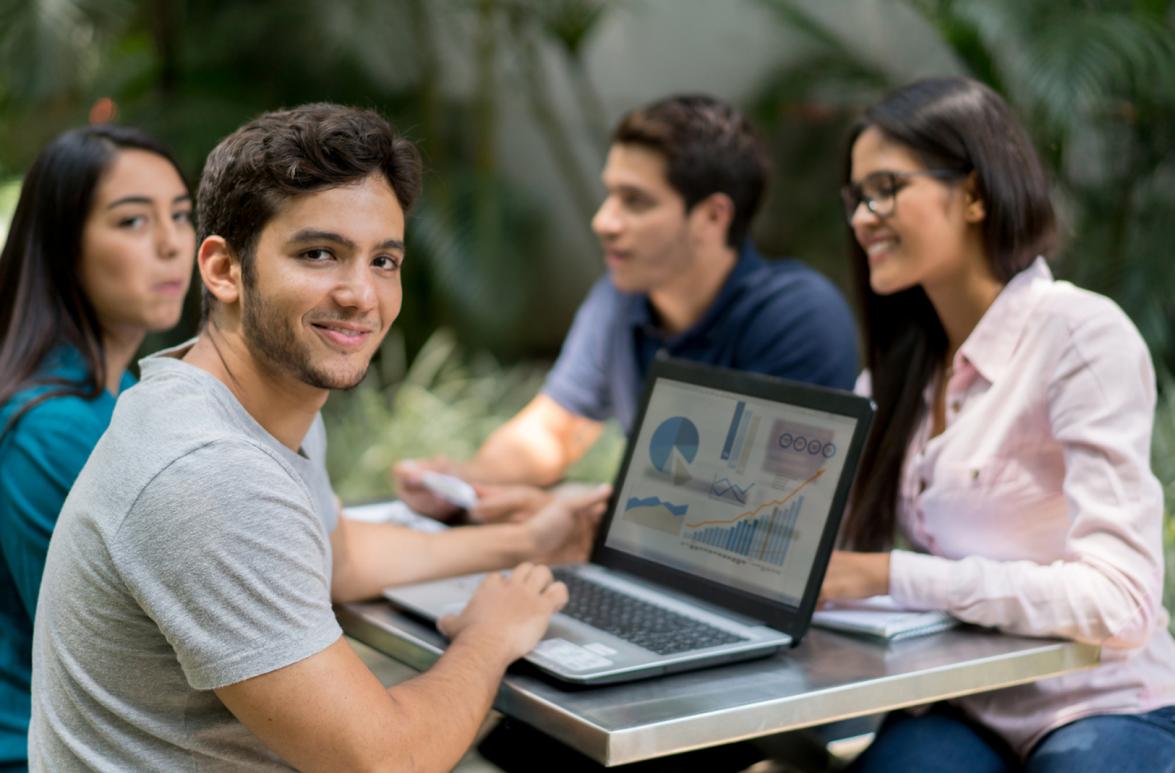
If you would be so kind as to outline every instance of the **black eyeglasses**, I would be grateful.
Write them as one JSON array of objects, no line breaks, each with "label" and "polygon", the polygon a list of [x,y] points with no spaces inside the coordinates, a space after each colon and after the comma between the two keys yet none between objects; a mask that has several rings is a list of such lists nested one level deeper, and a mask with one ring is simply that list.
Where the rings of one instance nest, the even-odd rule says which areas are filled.
[{"label": "black eyeglasses", "polygon": [[910,177],[925,176],[941,179],[955,179],[965,176],[966,173],[955,170],[931,169],[911,172],[898,172],[884,171],[872,173],[859,182],[844,185],[840,191],[846,218],[850,223],[859,205],[863,202],[867,209],[879,218],[884,219],[890,217],[895,211],[897,193],[908,185]]}]

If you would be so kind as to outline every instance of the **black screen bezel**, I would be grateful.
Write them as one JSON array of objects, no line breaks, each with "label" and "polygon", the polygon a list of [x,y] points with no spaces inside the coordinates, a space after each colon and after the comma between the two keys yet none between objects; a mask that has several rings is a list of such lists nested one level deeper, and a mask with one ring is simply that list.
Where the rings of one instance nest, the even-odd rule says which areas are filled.
[{"label": "black screen bezel", "polygon": [[[596,536],[591,556],[592,563],[627,572],[655,583],[678,589],[690,595],[760,621],[792,637],[797,644],[807,630],[832,551],[874,411],[872,400],[846,391],[820,387],[769,376],[668,358],[657,358],[650,368],[639,410],[627,443],[622,463],[616,476],[610,501]],[[834,414],[854,419],[855,425],[842,471],[803,595],[796,606],[717,582],[606,546],[607,535],[618,508],[620,493],[635,451],[634,447],[656,384],[660,378]]]}]

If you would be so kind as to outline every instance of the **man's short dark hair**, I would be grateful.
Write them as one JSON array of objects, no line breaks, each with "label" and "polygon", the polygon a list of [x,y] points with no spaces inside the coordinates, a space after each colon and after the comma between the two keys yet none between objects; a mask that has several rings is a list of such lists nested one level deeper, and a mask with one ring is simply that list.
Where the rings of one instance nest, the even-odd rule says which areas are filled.
[{"label": "man's short dark hair", "polygon": [[[383,174],[407,215],[421,188],[421,159],[414,144],[400,136],[387,120],[373,111],[321,102],[262,114],[221,141],[208,156],[199,185],[197,211],[200,242],[210,235],[223,237],[239,261],[245,283],[252,281],[252,256],[261,231],[287,201],[301,195],[360,182],[377,171]],[[215,299],[204,287],[202,317],[206,318]]]},{"label": "man's short dark hair", "polygon": [[746,236],[752,219],[761,201],[769,169],[768,157],[759,137],[746,117],[727,103],[707,95],[675,95],[635,110],[623,117],[612,136],[612,143],[640,145],[661,153],[666,158],[668,183],[683,197],[687,211],[703,199],[715,193],[724,193],[733,201],[734,213],[727,234],[727,244],[737,248]]}]

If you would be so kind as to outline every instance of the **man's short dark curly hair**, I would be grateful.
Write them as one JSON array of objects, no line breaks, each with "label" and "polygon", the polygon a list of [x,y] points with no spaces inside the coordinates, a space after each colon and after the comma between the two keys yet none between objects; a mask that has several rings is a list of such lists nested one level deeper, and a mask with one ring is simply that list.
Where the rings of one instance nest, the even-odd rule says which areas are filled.
[{"label": "man's short dark curly hair", "polygon": [[633,144],[643,146],[662,154],[666,158],[668,183],[683,197],[687,211],[703,199],[715,193],[727,194],[735,207],[727,235],[727,244],[737,248],[746,236],[763,195],[769,171],[768,156],[760,138],[748,119],[731,105],[708,95],[685,94],[668,97],[630,112],[622,118],[612,137],[613,144]]},{"label": "man's short dark curly hair", "polygon": [[[356,183],[377,172],[384,174],[406,215],[419,194],[421,185],[421,158],[414,144],[399,135],[388,121],[374,111],[326,103],[318,103],[262,114],[221,141],[208,156],[200,182],[197,199],[198,232],[200,241],[213,234],[223,237],[239,261],[245,282],[252,280],[252,258],[260,232],[286,201],[305,194]],[[202,317],[206,319],[215,298],[204,287]]]}]

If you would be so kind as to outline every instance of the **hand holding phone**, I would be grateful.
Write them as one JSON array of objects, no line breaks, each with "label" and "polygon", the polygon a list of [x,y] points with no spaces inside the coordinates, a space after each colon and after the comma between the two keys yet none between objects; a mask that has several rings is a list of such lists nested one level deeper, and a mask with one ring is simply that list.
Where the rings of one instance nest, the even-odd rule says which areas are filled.
[{"label": "hand holding phone", "polygon": [[478,502],[477,494],[473,486],[458,477],[430,470],[420,473],[420,483],[432,493],[452,504],[466,510],[472,509]]}]

